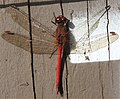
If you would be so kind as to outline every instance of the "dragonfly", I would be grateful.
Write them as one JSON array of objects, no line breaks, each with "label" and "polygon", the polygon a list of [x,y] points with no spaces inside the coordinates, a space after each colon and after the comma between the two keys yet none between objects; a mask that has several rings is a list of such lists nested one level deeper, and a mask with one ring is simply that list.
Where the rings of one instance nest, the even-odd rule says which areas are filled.
[{"label": "dragonfly", "polygon": [[[74,29],[71,29],[72,25],[74,25],[74,20],[73,22],[68,20],[67,18],[61,15],[57,17],[54,14],[55,21],[52,21],[57,27],[56,31],[61,31],[65,32],[64,35],[66,35],[62,37],[60,36],[64,34],[58,34],[53,30],[42,24],[33,18],[31,19],[32,25],[32,32],[35,37],[33,37],[32,41],[33,49],[33,53],[36,54],[53,54],[57,55],[58,54],[58,61],[57,65],[61,64],[61,53],[65,43],[66,46],[66,43],[70,45],[70,55],[75,54],[80,54],[85,55],[85,60],[90,60],[88,56],[85,54],[90,53],[92,53],[98,50],[107,46],[107,36],[106,38],[105,34],[101,34],[91,37],[92,41],[89,42],[89,40],[87,30],[79,32],[81,28],[82,29],[85,29],[86,25],[86,21],[85,21],[80,24],[75,24]],[[30,52],[30,41],[29,37],[26,36],[21,34],[14,33],[10,31],[5,31],[1,36],[3,39],[12,44],[25,50]],[[11,6],[6,8],[6,12],[10,15],[14,22],[15,22],[27,31],[29,31],[29,27],[28,14],[16,7]],[[101,15],[97,14],[88,22],[92,23],[92,25],[90,27],[90,34],[92,34],[98,27],[100,19],[96,21],[96,19]],[[60,70],[56,70],[56,83],[57,95],[59,91],[60,75]],[[109,35],[110,33],[109,39],[110,37],[110,44],[114,42],[118,39],[118,34],[115,32],[110,32]],[[59,22],[63,26],[62,30],[59,27]],[[98,46],[99,42],[103,43],[102,44]],[[58,50],[58,53],[56,51],[56,46]],[[56,39],[55,37],[57,36],[58,38]],[[79,37],[78,35],[79,33],[80,35]],[[62,39],[62,43],[61,40],[58,39]],[[69,33],[69,34],[66,33],[70,32]],[[66,37],[65,38],[65,39],[62,38]],[[75,33],[76,35],[74,35]],[[90,42],[90,46],[89,44]],[[76,38],[77,37],[79,38]],[[60,66],[59,67],[60,69]]]}]

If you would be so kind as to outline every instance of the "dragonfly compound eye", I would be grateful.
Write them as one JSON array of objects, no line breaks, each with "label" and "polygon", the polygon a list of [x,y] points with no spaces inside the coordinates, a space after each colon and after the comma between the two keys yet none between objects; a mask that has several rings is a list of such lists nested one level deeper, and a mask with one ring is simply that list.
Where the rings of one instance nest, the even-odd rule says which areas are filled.
[{"label": "dragonfly compound eye", "polygon": [[56,16],[55,22],[58,23],[65,22],[66,21],[66,17],[65,17],[61,15],[57,17]]}]

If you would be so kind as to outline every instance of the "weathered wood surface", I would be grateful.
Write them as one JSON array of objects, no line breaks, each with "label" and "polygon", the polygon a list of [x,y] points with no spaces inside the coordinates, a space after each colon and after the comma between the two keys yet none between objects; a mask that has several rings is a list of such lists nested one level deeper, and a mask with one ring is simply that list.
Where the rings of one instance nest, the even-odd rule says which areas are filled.
[{"label": "weathered wood surface", "polygon": [[[83,64],[72,64],[68,62],[68,96],[69,99],[120,99],[120,61],[110,61],[108,67],[108,62],[89,63]],[[23,50],[13,45],[12,45],[4,40],[3,40],[0,35],[0,99],[33,99],[32,84],[31,72],[30,63],[30,53]],[[56,96],[55,76],[56,60],[57,56],[53,56],[52,59],[48,59],[49,55],[34,55],[35,80],[36,87],[37,99],[65,99],[67,98],[66,93],[66,77],[65,72],[66,70],[64,69],[63,79],[64,97]],[[48,27],[55,29],[55,27],[51,22],[53,15],[52,13],[55,12],[56,16],[60,14],[60,8],[58,3],[52,4],[50,4],[46,2],[44,6],[39,0],[31,0],[34,1],[32,8],[31,6],[32,15],[33,17]],[[4,12],[3,3],[7,6],[14,3],[21,9],[27,12],[27,6],[24,0],[7,0],[4,2],[2,0],[0,2],[0,31],[1,35],[4,31],[9,30],[13,32],[27,35],[29,33],[12,21],[10,17]],[[74,10],[74,14],[81,13],[81,16],[86,16],[87,3],[83,0],[83,1],[69,3],[65,3],[63,6],[64,8],[64,12],[66,17],[70,18],[70,14],[72,10]],[[105,1],[106,0],[95,0],[89,2],[90,10],[90,14],[94,14],[94,13],[98,12],[106,6]],[[110,0],[109,3],[113,9],[118,9],[119,6],[120,8],[120,4],[119,0]],[[42,1],[47,1],[45,0],[40,0]],[[39,2],[40,3],[35,3],[35,2]]]}]

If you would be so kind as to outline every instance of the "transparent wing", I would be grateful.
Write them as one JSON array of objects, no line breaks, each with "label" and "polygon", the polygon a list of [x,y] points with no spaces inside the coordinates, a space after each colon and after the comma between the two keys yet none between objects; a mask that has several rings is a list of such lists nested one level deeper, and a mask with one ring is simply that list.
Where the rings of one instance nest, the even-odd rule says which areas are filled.
[{"label": "transparent wing", "polygon": [[[73,23],[75,26],[75,28],[70,30],[72,31],[71,32],[75,39],[76,40],[71,40],[71,46],[70,44],[71,49],[71,53],[79,53],[77,54],[81,53],[79,54],[83,53],[82,54],[86,53],[91,52],[91,53],[99,49],[107,46],[108,45],[107,42],[108,42],[107,39],[107,35],[106,37],[104,33],[104,36],[102,33],[102,38],[100,35],[96,35],[95,39],[95,41],[93,36],[92,38],[90,37],[92,33],[95,33],[93,32],[97,29],[100,22],[100,20],[103,16],[105,13],[105,9],[103,9],[101,10],[93,16],[90,18],[89,23],[89,33],[88,35],[88,31],[87,27],[88,28],[87,24],[87,20],[84,21],[80,23],[80,19],[75,17],[73,19]],[[108,38],[111,38],[110,41],[111,39],[110,43],[115,42],[113,41],[117,40],[118,36],[117,34],[113,35],[110,35],[110,37]],[[111,34],[113,32],[109,33]],[[101,37],[100,38],[100,39],[97,38]],[[89,34],[89,38],[88,36]]]},{"label": "transparent wing", "polygon": [[[25,50],[30,52],[30,41],[28,37],[18,34],[12,33],[9,31],[7,31],[0,36],[8,42],[12,44]],[[54,48],[54,44],[50,42],[46,41],[38,40],[34,39],[32,40],[33,46],[33,53],[38,54],[51,54],[53,52]]]},{"label": "transparent wing", "polygon": [[[70,47],[71,47],[71,49],[76,49],[76,45],[77,45],[77,43],[79,43],[79,42],[83,42],[83,45],[84,43],[90,43],[88,41],[89,38],[88,38],[88,34],[86,30],[88,30],[83,26],[82,27],[79,27],[80,29],[79,31],[78,30],[77,31],[76,30],[75,31],[73,30],[73,31],[71,31],[71,37],[70,37]],[[90,34],[92,34],[92,32],[94,32],[96,28],[98,28],[98,25],[99,25],[99,20],[96,21],[95,22],[94,24],[92,24],[92,26],[90,27],[90,31],[89,32],[90,32]],[[86,31],[80,31],[82,29]],[[84,32],[86,32],[84,33]],[[84,27],[84,28],[83,27]],[[82,44],[82,43],[81,43]]]},{"label": "transparent wing", "polygon": [[[98,29],[99,21],[99,20],[98,20],[90,27],[89,32],[91,35],[95,30],[97,27]],[[80,38],[79,39],[77,42],[81,42],[80,41],[88,39],[88,33],[87,32]]]},{"label": "transparent wing", "polygon": [[[76,26],[72,29],[69,30],[71,30],[73,35],[76,37],[76,41],[78,41],[84,38],[87,38],[88,32],[88,31],[87,27],[88,29],[87,22],[86,18],[81,20],[80,18],[74,17],[73,18],[72,23]],[[90,17],[89,22],[89,33],[92,34],[96,29],[97,27],[98,29],[99,22],[100,20],[99,19],[102,14],[104,10],[103,8],[102,10],[97,13],[93,16]],[[82,21],[83,20],[85,21]]]},{"label": "transparent wing", "polygon": [[[91,43],[87,41],[89,39],[88,34],[87,24],[87,20],[86,20],[82,22],[77,18],[78,19],[74,18],[73,19],[73,23],[75,26],[75,28],[73,29],[69,29],[71,30],[71,34],[72,36],[70,38],[70,45],[71,49],[76,49],[75,45],[77,45],[77,43],[82,42],[86,43],[87,42],[90,44]],[[105,10],[101,10],[100,12],[93,16],[92,17],[91,19],[90,17],[89,24],[90,22],[89,28],[89,32],[90,34],[89,35],[93,33],[98,27],[99,23],[100,20],[99,20],[101,13]],[[79,23],[80,22],[82,23]]]},{"label": "transparent wing", "polygon": [[[13,21],[17,23],[26,30],[29,31],[29,25],[28,14],[27,14],[23,11],[22,11],[19,9],[13,6],[9,6],[11,7],[6,8],[6,12],[10,14],[12,19],[15,20]],[[43,25],[39,22],[32,18],[31,23],[32,21],[32,33],[37,36],[40,37],[38,38],[44,40],[49,41],[53,41],[54,37],[53,38],[52,33],[53,33],[55,32],[51,29],[50,29],[47,27]]]},{"label": "transparent wing", "polygon": [[[101,34],[97,35],[93,37],[91,37],[92,41],[90,42],[91,46],[91,49],[88,44],[89,43],[87,43],[83,45],[82,42],[76,45],[76,49],[75,50],[71,50],[71,52],[72,54],[77,53],[82,54],[89,53],[87,52],[91,53],[105,47],[108,45],[108,42],[106,34]],[[119,37],[119,35],[118,34],[114,32],[110,32],[109,36],[110,42],[110,44],[117,40]]]},{"label": "transparent wing", "polygon": [[[106,35],[105,37],[106,34],[101,35],[104,37],[97,36],[95,41],[93,38],[94,42],[93,40],[91,43],[92,48],[90,52],[93,52],[97,50],[105,47],[108,46],[108,40]],[[111,44],[116,41],[119,37],[119,35],[118,34],[114,32],[110,32],[109,37],[110,41],[110,45]]]}]

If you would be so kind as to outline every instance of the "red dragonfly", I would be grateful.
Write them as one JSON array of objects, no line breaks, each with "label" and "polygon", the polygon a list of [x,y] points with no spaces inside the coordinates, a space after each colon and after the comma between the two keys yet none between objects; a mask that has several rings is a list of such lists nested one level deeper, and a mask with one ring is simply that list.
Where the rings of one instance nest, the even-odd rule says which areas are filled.
[{"label": "red dragonfly", "polygon": [[[73,32],[77,38],[74,42],[74,37],[71,38],[73,39],[69,39],[69,30],[67,24],[68,26],[69,21],[66,17],[62,16],[58,16],[57,18],[54,14],[55,20],[54,22],[52,21],[57,27],[56,31],[54,31],[43,25],[34,19],[32,17],[32,33],[37,37],[32,39],[33,47],[33,53],[38,54],[49,54],[54,55],[52,54],[57,54],[56,51],[58,48],[58,60],[56,74],[56,85],[57,93],[60,91],[59,86],[60,86],[61,76],[61,64],[63,64],[61,61],[61,56],[63,55],[67,56],[69,54],[69,50],[71,55],[78,54],[76,53],[80,54],[85,61],[90,61],[89,56],[88,58],[87,53],[92,53],[98,50],[107,46],[107,38],[106,36],[101,34],[101,35],[98,34],[92,37],[93,41],[90,42],[91,46],[89,46],[89,41],[85,27],[86,27],[86,21],[79,25],[76,25]],[[29,37],[22,35],[13,33],[9,31],[6,31],[3,35],[2,33],[2,38],[6,40],[6,41],[23,49],[27,51],[30,51],[30,43]],[[26,30],[29,31],[29,28],[28,14],[15,7],[8,7],[7,9],[6,7],[6,12],[8,12],[13,20]],[[91,34],[98,28],[99,22],[101,20],[97,20],[96,22],[97,16],[97,15],[89,22],[93,24],[90,27],[90,34]],[[118,35],[118,34],[114,32],[110,32],[110,44],[117,40],[119,36]],[[69,45],[70,45],[70,48],[72,49],[69,49]],[[79,36],[77,35],[80,34]],[[76,60],[76,55],[75,58]],[[100,43],[102,44],[99,44]]]},{"label": "red dragonfly", "polygon": [[[32,30],[34,35],[37,36],[38,36],[39,40],[37,40],[33,38],[33,53],[38,54],[51,54],[50,58],[53,54],[56,54],[56,50],[58,50],[58,59],[57,63],[56,78],[56,83],[57,95],[59,91],[61,72],[61,63],[62,53],[67,45],[69,45],[69,30],[67,24],[70,21],[67,18],[62,15],[56,17],[54,13],[55,20],[51,22],[57,26],[57,27],[55,32],[38,22],[34,19],[32,17]],[[24,49],[25,50],[30,51],[30,48],[29,37],[27,37],[23,35],[13,33],[9,31],[5,31],[5,32],[6,33],[2,34],[2,38],[3,38],[9,42],[19,47]],[[28,20],[28,15],[24,12],[14,6],[9,6],[11,7],[6,8],[6,11],[10,14],[12,19],[22,27],[26,30],[29,31]]]}]

